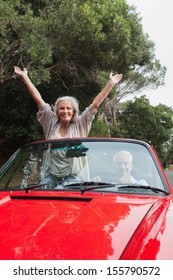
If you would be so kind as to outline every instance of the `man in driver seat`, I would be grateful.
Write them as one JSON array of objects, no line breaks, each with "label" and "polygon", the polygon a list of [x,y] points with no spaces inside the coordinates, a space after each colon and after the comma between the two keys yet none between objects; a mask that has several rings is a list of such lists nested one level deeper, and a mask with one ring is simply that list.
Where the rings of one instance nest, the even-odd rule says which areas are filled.
[{"label": "man in driver seat", "polygon": [[133,158],[130,152],[126,151],[120,151],[113,155],[113,165],[115,169],[116,177],[115,175],[116,181],[116,182],[128,184],[130,183],[135,184],[148,185],[146,181],[143,179],[138,180],[132,175],[133,165]]}]

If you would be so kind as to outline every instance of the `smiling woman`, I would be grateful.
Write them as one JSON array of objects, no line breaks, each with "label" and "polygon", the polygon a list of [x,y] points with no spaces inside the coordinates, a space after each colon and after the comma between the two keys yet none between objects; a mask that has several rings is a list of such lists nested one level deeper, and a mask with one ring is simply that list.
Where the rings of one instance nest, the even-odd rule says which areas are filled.
[{"label": "smiling woman", "polygon": [[55,112],[53,112],[49,104],[48,104],[43,100],[41,95],[28,76],[28,72],[26,68],[22,70],[15,66],[14,69],[15,74],[22,78],[35,102],[37,103],[39,110],[37,114],[37,118],[41,125],[42,125],[45,136],[45,138],[60,138],[83,137],[88,136],[91,126],[93,120],[98,108],[100,105],[108,95],[109,93],[116,84],[122,80],[122,74],[118,74],[114,75],[110,72],[109,80],[108,82],[101,92],[96,96],[91,104],[84,110],[80,116],[78,114],[78,101],[74,98],[69,96],[58,98],[55,104]]},{"label": "smiling woman", "polygon": [[[43,129],[46,139],[73,138],[80,137],[84,137],[88,136],[91,126],[93,120],[99,106],[104,100],[107,96],[115,84],[116,85],[122,78],[122,74],[118,74],[113,76],[111,72],[108,82],[101,92],[96,96],[91,104],[79,115],[78,101],[74,98],[69,96],[65,96],[57,99],[54,111],[51,109],[50,105],[43,100],[41,95],[37,89],[33,84],[30,79],[26,68],[22,70],[15,66],[14,69],[15,73],[22,78],[28,89],[31,95],[35,101],[38,106],[39,110],[37,114],[37,119],[40,123]],[[77,161],[76,159],[70,160],[65,158],[64,154],[63,155],[62,151],[46,154],[45,160],[52,163],[51,173],[48,174],[48,176],[44,177],[44,183],[54,183],[55,180],[62,180],[62,178],[70,179],[74,179],[80,169],[83,169],[86,163],[81,160]],[[58,176],[57,178],[55,170],[58,170]]]}]

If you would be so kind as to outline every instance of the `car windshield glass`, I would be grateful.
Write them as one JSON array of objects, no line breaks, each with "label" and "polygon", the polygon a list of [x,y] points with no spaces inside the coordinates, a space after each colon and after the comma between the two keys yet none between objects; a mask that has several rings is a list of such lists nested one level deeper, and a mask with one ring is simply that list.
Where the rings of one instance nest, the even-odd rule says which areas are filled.
[{"label": "car windshield glass", "polygon": [[[30,186],[34,187],[30,189],[47,190],[55,190],[60,188],[66,191],[70,190],[66,186],[77,183],[75,190],[77,190],[80,182],[96,182],[112,184],[136,184],[146,186],[154,187],[165,191],[164,180],[161,176],[157,162],[148,146],[138,142],[128,141],[94,140],[88,138],[88,140],[75,139],[67,140],[56,140],[39,142],[24,146],[16,152],[0,170],[0,189],[25,189]],[[113,188],[104,188],[105,192],[117,192],[119,188]],[[149,188],[141,188],[143,192],[149,192]],[[129,192],[128,187],[122,192]],[[99,191],[99,184],[97,184],[97,191]],[[140,188],[134,191],[140,192]],[[100,189],[104,185],[100,184]]]}]

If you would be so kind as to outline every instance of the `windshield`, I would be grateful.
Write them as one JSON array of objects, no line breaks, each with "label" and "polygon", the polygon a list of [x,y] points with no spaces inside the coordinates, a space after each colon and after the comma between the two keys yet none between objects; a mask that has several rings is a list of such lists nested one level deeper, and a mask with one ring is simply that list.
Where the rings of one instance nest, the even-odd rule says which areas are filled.
[{"label": "windshield", "polygon": [[[162,181],[156,161],[147,146],[136,142],[89,140],[84,141],[78,140],[55,140],[51,141],[40,142],[25,146],[18,151],[7,163],[0,171],[0,189],[22,189],[33,186],[42,189],[63,189],[67,190],[71,183],[73,185],[77,182],[76,186],[79,187],[82,182],[94,184],[98,181],[101,189],[103,183],[130,185],[149,186],[164,190],[165,188]],[[104,189],[104,191],[117,192],[120,188],[114,187]],[[123,188],[123,192],[129,192],[128,188]],[[139,191],[137,187],[134,192]],[[148,188],[141,188],[146,191]],[[97,192],[99,187],[97,183]],[[130,192],[132,192],[131,187]]]}]

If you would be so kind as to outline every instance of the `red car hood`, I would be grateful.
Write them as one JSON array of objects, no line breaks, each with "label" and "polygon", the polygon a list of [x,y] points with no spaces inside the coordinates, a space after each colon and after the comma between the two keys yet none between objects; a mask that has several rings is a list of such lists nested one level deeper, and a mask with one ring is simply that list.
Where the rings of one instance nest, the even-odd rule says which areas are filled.
[{"label": "red car hood", "polygon": [[[173,224],[172,226],[173,214],[172,207],[168,198],[139,196],[115,195],[91,193],[82,195],[75,193],[52,192],[33,191],[27,194],[20,192],[14,192],[10,194],[1,193],[0,206],[0,259],[23,259],[27,260],[46,259],[86,260],[111,259],[173,259],[173,249],[172,242]],[[165,220],[167,220],[167,226],[165,226]]]}]

